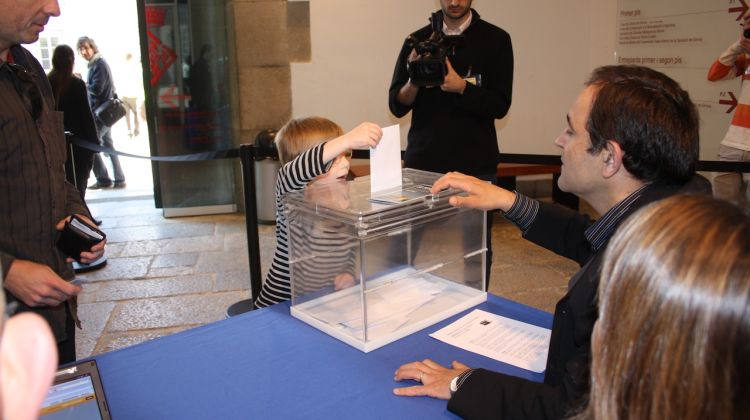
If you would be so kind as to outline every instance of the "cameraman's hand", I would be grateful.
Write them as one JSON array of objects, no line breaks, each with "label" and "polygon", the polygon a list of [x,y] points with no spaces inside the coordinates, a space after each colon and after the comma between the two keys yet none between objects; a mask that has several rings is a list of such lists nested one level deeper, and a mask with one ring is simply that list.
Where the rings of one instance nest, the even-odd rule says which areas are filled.
[{"label": "cameraman's hand", "polygon": [[[402,104],[407,106],[411,106],[415,100],[418,92],[420,88],[411,83],[411,79],[408,79],[407,81],[401,88],[397,94],[396,98],[398,102]],[[419,57],[415,49],[413,49],[407,58],[407,73],[411,63]]]},{"label": "cameraman's hand", "polygon": [[414,60],[415,60],[419,58],[419,54],[417,53],[415,49],[412,49],[408,57],[407,58],[407,70],[409,66]]},{"label": "cameraman's hand", "polygon": [[443,83],[440,87],[443,91],[448,92],[454,93],[463,94],[467,82],[463,78],[458,75],[451,65],[450,61],[446,56],[446,64],[448,71],[446,75]]}]

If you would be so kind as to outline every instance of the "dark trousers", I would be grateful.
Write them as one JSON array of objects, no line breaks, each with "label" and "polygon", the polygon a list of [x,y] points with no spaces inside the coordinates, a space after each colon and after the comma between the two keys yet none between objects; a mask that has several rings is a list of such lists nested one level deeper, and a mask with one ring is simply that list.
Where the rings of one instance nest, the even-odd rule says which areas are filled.
[{"label": "dark trousers", "polygon": [[57,343],[58,355],[58,360],[59,366],[76,360],[75,333],[76,329],[74,318],[70,312],[69,305],[66,305],[66,321],[65,325],[66,339]]},{"label": "dark trousers", "polygon": [[73,152],[71,157],[71,150],[69,146],[68,150],[68,154],[65,166],[66,172],[66,179],[78,189],[82,199],[85,199],[85,195],[89,177],[93,166],[94,156],[94,152],[75,145],[72,145]]},{"label": "dark trousers", "polygon": [[[95,175],[98,182],[102,184],[111,184],[113,181],[110,177],[106,166],[102,157],[103,153],[96,153],[94,158],[93,169]],[[111,128],[97,122],[97,128],[98,128],[101,140],[103,146],[114,150],[113,140],[111,136]],[[118,155],[108,155],[112,163],[114,173],[114,182],[124,182],[125,178],[119,159]]]}]

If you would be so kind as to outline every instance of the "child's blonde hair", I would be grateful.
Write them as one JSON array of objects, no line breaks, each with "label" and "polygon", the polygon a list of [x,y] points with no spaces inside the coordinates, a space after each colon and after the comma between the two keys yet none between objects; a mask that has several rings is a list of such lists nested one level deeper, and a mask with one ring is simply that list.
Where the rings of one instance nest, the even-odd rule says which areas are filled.
[{"label": "child's blonde hair", "polygon": [[275,138],[275,142],[281,163],[283,164],[292,160],[300,154],[316,145],[340,136],[344,134],[343,130],[340,126],[328,119],[321,117],[308,117],[304,118],[291,119],[280,129]]}]

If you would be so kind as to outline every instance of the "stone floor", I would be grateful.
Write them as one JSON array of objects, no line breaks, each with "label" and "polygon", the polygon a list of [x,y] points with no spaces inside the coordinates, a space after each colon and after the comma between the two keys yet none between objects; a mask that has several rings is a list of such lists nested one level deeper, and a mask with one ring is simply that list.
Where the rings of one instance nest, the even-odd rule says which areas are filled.
[{"label": "stone floor", "polygon": [[[102,228],[108,234],[107,265],[99,270],[79,274],[84,289],[79,297],[79,314],[84,326],[77,336],[78,358],[113,350],[223,319],[228,306],[249,296],[248,260],[243,214],[188,217],[167,219],[154,207],[152,198],[126,194],[107,198],[105,194],[95,192],[89,202],[92,213],[103,220]],[[498,217],[493,234],[494,259],[490,292],[551,312],[555,303],[564,293],[568,277],[578,269],[576,264],[525,241],[515,227]],[[266,274],[275,243],[274,226],[260,225],[262,270]]]}]

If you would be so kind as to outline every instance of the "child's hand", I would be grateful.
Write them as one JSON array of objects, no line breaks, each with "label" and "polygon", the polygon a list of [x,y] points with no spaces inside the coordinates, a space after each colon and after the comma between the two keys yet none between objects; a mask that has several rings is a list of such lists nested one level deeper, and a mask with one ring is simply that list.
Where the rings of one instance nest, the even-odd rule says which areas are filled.
[{"label": "child's hand", "polygon": [[349,149],[362,148],[366,147],[369,148],[376,147],[382,136],[382,129],[376,124],[368,122],[364,122],[349,132],[344,135],[347,141]]},{"label": "child's hand", "polygon": [[361,124],[352,130],[326,143],[323,150],[323,161],[327,163],[341,155],[349,152],[353,149],[365,148],[373,148],[378,144],[382,136],[382,131],[380,127],[373,123],[366,122]]},{"label": "child's hand", "polygon": [[334,289],[338,291],[344,289],[351,287],[355,285],[355,281],[353,276],[348,273],[342,273],[337,275],[334,279]]}]

